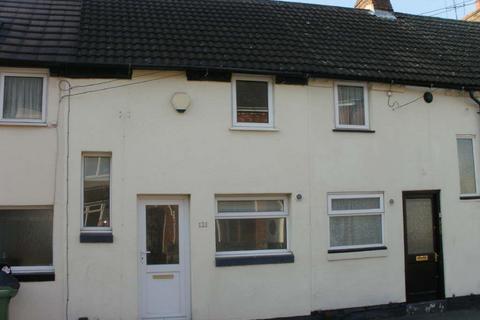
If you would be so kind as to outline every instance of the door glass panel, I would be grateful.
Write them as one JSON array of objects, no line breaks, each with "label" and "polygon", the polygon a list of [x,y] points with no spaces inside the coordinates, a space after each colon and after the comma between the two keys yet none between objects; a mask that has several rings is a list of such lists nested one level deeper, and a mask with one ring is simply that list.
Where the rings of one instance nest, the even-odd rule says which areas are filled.
[{"label": "door glass panel", "polygon": [[151,252],[147,256],[147,265],[179,264],[179,238],[178,215],[179,208],[178,205],[146,205],[146,249]]},{"label": "door glass panel", "polygon": [[431,199],[406,199],[407,230],[407,236],[408,254],[417,255],[415,254],[429,253],[434,252],[433,230],[432,207],[432,203]]}]

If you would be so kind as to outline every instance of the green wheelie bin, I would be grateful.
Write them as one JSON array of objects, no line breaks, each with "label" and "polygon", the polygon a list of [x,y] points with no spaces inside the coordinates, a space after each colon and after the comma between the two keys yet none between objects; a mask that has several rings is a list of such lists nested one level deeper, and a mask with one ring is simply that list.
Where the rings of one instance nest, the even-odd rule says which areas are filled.
[{"label": "green wheelie bin", "polygon": [[9,312],[9,305],[10,301],[17,293],[20,286],[19,281],[15,277],[11,275],[11,268],[6,265],[0,265],[0,320],[8,320]]},{"label": "green wheelie bin", "polygon": [[8,318],[9,308],[8,310],[10,299],[12,298],[17,294],[18,290],[8,286],[0,286],[0,320],[8,320]]}]

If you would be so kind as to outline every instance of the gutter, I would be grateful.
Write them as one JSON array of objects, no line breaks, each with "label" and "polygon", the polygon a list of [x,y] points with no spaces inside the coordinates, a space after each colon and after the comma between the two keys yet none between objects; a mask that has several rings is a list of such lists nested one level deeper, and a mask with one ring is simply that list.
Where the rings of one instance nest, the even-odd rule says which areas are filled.
[{"label": "gutter", "polygon": [[392,84],[406,85],[422,87],[459,90],[463,91],[467,88],[471,89],[470,96],[480,106],[480,98],[472,97],[472,95],[480,86],[475,86],[452,82],[451,83],[416,80],[387,77],[375,76],[359,74],[341,74],[333,72],[318,72],[308,73],[300,71],[256,69],[227,67],[203,67],[187,65],[170,66],[166,65],[132,64],[130,63],[126,64],[78,62],[58,61],[60,62],[36,61],[26,61],[6,59],[0,59],[0,66],[19,67],[38,67],[49,68],[52,76],[71,78],[97,78],[132,79],[132,74],[134,69],[143,70],[188,71],[200,74],[216,73],[217,77],[223,78],[228,77],[233,73],[243,73],[265,75],[272,75],[287,79],[281,79],[280,83],[308,84],[308,78],[318,78],[359,81],[365,81]]}]

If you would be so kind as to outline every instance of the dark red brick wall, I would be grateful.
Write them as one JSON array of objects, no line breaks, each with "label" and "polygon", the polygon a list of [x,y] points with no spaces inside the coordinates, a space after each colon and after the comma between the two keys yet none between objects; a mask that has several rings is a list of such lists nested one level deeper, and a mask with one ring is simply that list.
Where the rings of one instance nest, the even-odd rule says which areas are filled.
[{"label": "dark red brick wall", "polygon": [[240,122],[249,123],[268,123],[268,112],[252,112],[238,111],[237,114],[237,122],[242,123]]}]

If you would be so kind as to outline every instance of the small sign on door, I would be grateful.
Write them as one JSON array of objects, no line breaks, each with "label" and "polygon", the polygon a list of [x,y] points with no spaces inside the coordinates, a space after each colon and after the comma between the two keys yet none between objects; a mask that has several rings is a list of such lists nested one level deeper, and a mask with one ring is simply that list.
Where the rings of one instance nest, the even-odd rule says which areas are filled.
[{"label": "small sign on door", "polygon": [[424,262],[429,260],[429,259],[428,255],[424,255],[420,256],[416,256],[416,261],[419,262]]}]

